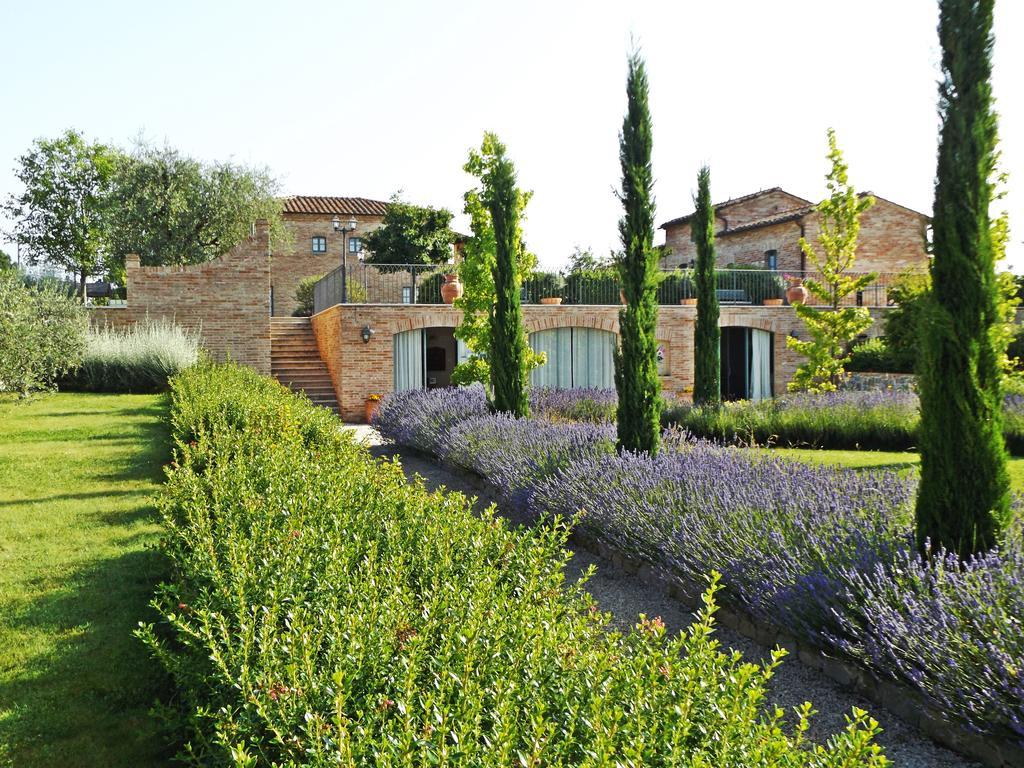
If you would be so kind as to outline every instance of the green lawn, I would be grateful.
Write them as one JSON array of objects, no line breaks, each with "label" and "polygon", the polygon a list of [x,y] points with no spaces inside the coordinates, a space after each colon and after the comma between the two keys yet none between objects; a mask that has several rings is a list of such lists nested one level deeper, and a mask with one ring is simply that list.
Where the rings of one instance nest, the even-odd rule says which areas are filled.
[{"label": "green lawn", "polygon": [[147,603],[166,566],[152,546],[160,534],[152,502],[169,452],[164,396],[51,394],[23,402],[0,398],[0,766],[95,766],[116,767],[166,765],[169,755],[149,709],[167,683],[132,632],[141,619],[151,619]]},{"label": "green lawn", "polygon": [[[909,470],[919,466],[919,454],[910,452],[899,452],[844,450],[794,449],[785,448],[770,449],[771,454],[814,463],[836,465],[853,468],[882,468],[900,470]],[[1008,466],[1012,487],[1017,491],[1024,492],[1024,458],[1011,458]]]}]

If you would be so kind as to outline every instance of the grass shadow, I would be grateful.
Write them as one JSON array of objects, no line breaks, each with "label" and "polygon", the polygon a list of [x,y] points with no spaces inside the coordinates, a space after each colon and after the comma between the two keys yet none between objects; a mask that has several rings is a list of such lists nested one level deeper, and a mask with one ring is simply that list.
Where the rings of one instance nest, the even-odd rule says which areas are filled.
[{"label": "grass shadow", "polygon": [[7,625],[17,636],[31,637],[40,633],[61,638],[49,653],[32,658],[16,675],[0,677],[0,710],[11,711],[0,731],[15,766],[81,765],[121,767],[162,764],[174,754],[156,721],[147,713],[156,699],[167,697],[171,684],[132,633],[139,621],[156,619],[147,602],[156,584],[168,575],[168,562],[153,549],[141,549],[97,561],[73,573],[63,587],[22,602],[14,601],[7,605],[12,618]]}]

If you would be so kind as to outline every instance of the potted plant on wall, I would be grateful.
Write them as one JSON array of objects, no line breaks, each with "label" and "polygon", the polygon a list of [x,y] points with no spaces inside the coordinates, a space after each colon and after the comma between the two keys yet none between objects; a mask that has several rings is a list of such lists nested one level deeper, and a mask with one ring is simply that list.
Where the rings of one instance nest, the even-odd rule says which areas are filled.
[{"label": "potted plant on wall", "polygon": [[565,281],[562,275],[552,272],[537,272],[532,275],[530,280],[534,295],[538,298],[540,304],[549,305],[558,305],[562,304]]},{"label": "potted plant on wall", "polygon": [[382,395],[374,393],[368,396],[365,401],[364,410],[365,421],[368,425],[372,423],[373,417],[379,408],[382,399]]}]

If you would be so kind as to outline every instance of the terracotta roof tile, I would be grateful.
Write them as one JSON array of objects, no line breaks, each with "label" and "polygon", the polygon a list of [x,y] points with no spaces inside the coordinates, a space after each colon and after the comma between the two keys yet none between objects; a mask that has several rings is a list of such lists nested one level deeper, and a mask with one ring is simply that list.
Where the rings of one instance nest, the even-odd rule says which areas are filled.
[{"label": "terracotta roof tile", "polygon": [[287,214],[352,215],[384,216],[388,202],[356,197],[313,196],[295,195],[283,198],[283,211]]}]

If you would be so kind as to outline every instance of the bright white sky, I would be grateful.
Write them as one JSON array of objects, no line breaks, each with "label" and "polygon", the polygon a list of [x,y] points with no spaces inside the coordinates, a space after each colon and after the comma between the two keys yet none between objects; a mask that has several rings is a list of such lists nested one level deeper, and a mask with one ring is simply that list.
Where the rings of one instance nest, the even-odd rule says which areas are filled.
[{"label": "bright white sky", "polygon": [[[560,267],[576,244],[603,253],[617,245],[617,136],[625,106],[625,63],[632,36],[647,57],[651,86],[658,223],[688,212],[698,166],[709,162],[716,201],[775,185],[816,201],[824,195],[826,127],[835,126],[856,187],[930,213],[936,149],[937,12],[935,0],[675,0],[671,2],[446,1],[311,2],[178,0],[173,3],[0,0],[0,197],[14,190],[13,165],[33,140],[76,128],[93,138],[126,146],[140,133],[204,159],[228,159],[271,167],[287,193],[361,196],[384,199],[400,188],[408,200],[461,210],[461,195],[471,181],[460,168],[486,129],[499,133],[517,164],[521,185],[535,192],[526,229],[527,243],[545,266]],[[1024,272],[1024,29],[1024,2],[1001,0],[997,5],[995,87],[1001,119],[1003,166],[1008,172],[1013,267]]]}]

